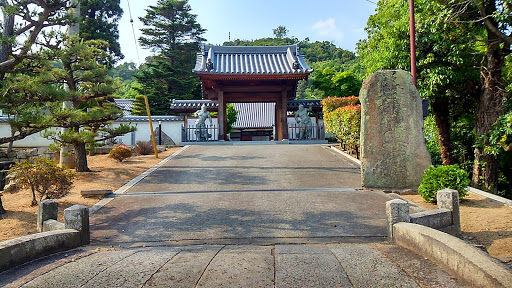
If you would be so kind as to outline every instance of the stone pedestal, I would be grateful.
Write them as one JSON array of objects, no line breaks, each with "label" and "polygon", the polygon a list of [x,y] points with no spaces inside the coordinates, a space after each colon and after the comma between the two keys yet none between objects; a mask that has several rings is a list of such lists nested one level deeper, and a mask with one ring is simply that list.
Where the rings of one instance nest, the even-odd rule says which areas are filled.
[{"label": "stone pedestal", "polygon": [[407,202],[403,200],[398,199],[394,199],[386,202],[386,212],[387,220],[388,234],[388,238],[390,241],[393,240],[393,225],[400,222],[404,222],[409,223],[410,221],[409,206]]},{"label": "stone pedestal", "polygon": [[79,205],[74,205],[64,210],[65,229],[74,229],[80,231],[81,244],[85,245],[90,243],[90,238],[89,215],[89,210],[87,207]]},{"label": "stone pedestal", "polygon": [[58,204],[56,201],[47,199],[43,200],[39,203],[37,219],[37,228],[38,232],[43,232],[43,225],[46,220],[57,220],[58,214]]},{"label": "stone pedestal", "polygon": [[452,224],[456,234],[460,234],[461,232],[460,220],[459,201],[459,194],[457,190],[451,189],[445,189],[438,191],[436,197],[438,209],[447,209],[451,211],[452,220]]},{"label": "stone pedestal", "polygon": [[421,99],[409,72],[403,71],[393,71],[387,70],[377,72],[365,81],[360,93],[360,99],[362,111],[361,116],[361,135],[360,144],[361,154],[362,186],[367,188],[390,189],[417,189],[421,181],[424,170],[432,163],[424,141]]}]

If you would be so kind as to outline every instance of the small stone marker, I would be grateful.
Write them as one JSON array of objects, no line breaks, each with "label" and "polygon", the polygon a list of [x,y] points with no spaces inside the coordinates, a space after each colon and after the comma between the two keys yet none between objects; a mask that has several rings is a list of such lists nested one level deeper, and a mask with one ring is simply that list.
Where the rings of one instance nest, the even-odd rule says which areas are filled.
[{"label": "small stone marker", "polygon": [[57,220],[58,214],[58,204],[56,201],[48,199],[44,199],[46,200],[43,200],[39,203],[37,219],[37,226],[38,232],[43,232],[43,225],[46,220],[51,220],[49,219]]},{"label": "small stone marker", "polygon": [[64,210],[65,229],[74,229],[80,231],[81,244],[85,245],[90,243],[90,238],[89,215],[89,210],[87,207],[79,205],[74,205]]},{"label": "small stone marker", "polygon": [[404,222],[409,223],[410,220],[409,207],[408,203],[406,201],[399,199],[395,199],[386,202],[386,211],[388,231],[388,239],[391,240],[393,239],[393,225],[400,222]]},{"label": "small stone marker", "polygon": [[459,201],[459,194],[457,190],[451,189],[445,189],[438,191],[436,197],[438,209],[447,209],[451,211],[452,217],[452,224],[456,234],[460,234],[461,232],[460,220]]},{"label": "small stone marker", "polygon": [[409,72],[398,70],[385,70],[376,72],[364,82],[360,94],[360,99],[362,111],[361,116],[361,135],[360,139],[361,155],[362,185],[367,188],[394,189],[417,189],[421,181],[424,170],[431,165],[431,159],[426,147],[422,129],[423,125],[421,99]]},{"label": "small stone marker", "polygon": [[82,190],[81,193],[82,197],[98,197],[100,196],[105,197],[105,196],[113,193],[113,191],[111,190]]}]

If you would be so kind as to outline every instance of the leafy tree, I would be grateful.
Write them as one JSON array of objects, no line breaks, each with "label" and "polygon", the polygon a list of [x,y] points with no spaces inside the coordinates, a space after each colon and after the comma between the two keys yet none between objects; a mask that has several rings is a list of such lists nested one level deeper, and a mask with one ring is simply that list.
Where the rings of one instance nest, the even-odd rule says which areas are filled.
[{"label": "leafy tree", "polygon": [[485,139],[495,123],[504,112],[505,89],[502,75],[507,56],[511,53],[512,41],[512,2],[508,0],[483,0],[473,1],[451,0],[449,3],[454,15],[466,18],[467,23],[477,22],[484,31],[474,36],[476,40],[484,42],[485,55],[481,58],[480,73],[480,90],[476,100],[476,119],[475,123],[476,137],[483,142],[476,146],[472,181],[473,185],[495,192],[497,191],[499,160],[493,155],[487,154],[484,148],[487,142]]},{"label": "leafy tree", "polygon": [[333,69],[329,67],[325,67],[327,68],[317,71],[319,72],[316,76],[312,81],[314,86],[319,89],[323,91],[325,95],[342,97],[355,95],[359,95],[359,91],[362,85],[361,80],[358,79],[354,73],[348,71],[346,72],[337,72]]},{"label": "leafy tree", "polygon": [[36,199],[36,192],[40,195],[39,200],[60,198],[64,196],[71,190],[72,184],[72,180],[74,176],[73,172],[65,168],[59,166],[53,161],[47,158],[37,158],[32,164],[26,160],[15,164],[9,171],[8,177],[13,182],[5,189],[11,192],[17,192],[21,188],[30,188],[32,195],[32,199],[31,206],[35,206],[39,203]]},{"label": "leafy tree", "polygon": [[287,36],[287,35],[289,31],[285,26],[278,26],[277,28],[273,29],[273,31],[275,38],[281,39]]},{"label": "leafy tree", "polygon": [[79,34],[82,39],[87,40],[99,39],[107,41],[109,45],[106,48],[110,56],[107,60],[110,65],[114,64],[118,61],[124,58],[124,56],[121,52],[121,48],[119,42],[119,35],[118,22],[121,18],[123,11],[120,5],[120,0],[80,0],[80,13],[82,20],[79,26],[80,32]]},{"label": "leafy tree", "polygon": [[[463,19],[454,17],[452,11],[439,1],[416,0],[417,30],[416,38],[417,48],[418,72],[418,88],[421,95],[429,100],[434,114],[442,160],[445,165],[454,163],[453,152],[453,145],[451,137],[451,119],[456,119],[469,112],[473,106],[471,94],[473,89],[469,89],[477,86],[478,78],[477,72],[474,68],[475,43],[473,37],[475,26],[464,26],[460,23]],[[365,68],[367,77],[379,69],[410,69],[409,40],[408,31],[409,27],[408,8],[401,0],[378,1],[377,13],[369,18],[366,30],[368,34],[368,38],[358,43],[357,51],[360,56],[361,65]]]},{"label": "leafy tree", "polygon": [[134,75],[138,73],[139,71],[135,63],[133,62],[125,62],[110,69],[108,73],[109,76],[115,78],[119,78],[123,80],[123,81],[132,80],[134,79]]},{"label": "leafy tree", "polygon": [[234,125],[237,119],[238,111],[235,110],[233,104],[227,104],[226,107],[226,133],[228,134],[232,132],[233,128]]},{"label": "leafy tree", "polygon": [[171,113],[169,104],[172,99],[200,99],[200,85],[197,77],[192,71],[195,64],[196,54],[199,50],[199,43],[204,40],[201,35],[206,31],[196,21],[196,15],[190,13],[191,9],[186,0],[159,0],[156,6],[150,6],[146,11],[146,16],[140,18],[146,28],[141,29],[143,36],[138,39],[142,46],[151,50],[156,53],[151,62],[146,64],[135,77],[141,83],[142,87],[139,92],[146,95],[149,101],[152,115],[167,115]]}]

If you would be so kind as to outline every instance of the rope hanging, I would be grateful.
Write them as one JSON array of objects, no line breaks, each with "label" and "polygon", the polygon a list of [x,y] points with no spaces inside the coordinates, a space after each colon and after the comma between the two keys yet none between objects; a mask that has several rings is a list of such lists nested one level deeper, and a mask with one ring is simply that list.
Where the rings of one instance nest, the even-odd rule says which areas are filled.
[{"label": "rope hanging", "polygon": [[132,17],[130,5],[129,0],[127,0],[128,7],[130,19],[130,22],[132,27],[132,31],[135,47],[137,58],[137,66],[141,65],[140,64],[140,60],[139,56],[138,47],[136,39],[135,31],[133,22],[134,22]]}]

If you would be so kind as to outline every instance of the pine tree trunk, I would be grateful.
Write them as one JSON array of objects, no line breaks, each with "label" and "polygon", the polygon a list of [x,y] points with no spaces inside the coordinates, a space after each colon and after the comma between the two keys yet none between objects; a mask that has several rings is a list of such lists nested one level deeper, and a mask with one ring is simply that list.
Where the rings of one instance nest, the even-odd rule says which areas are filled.
[{"label": "pine tree trunk", "polygon": [[92,171],[88,168],[87,157],[86,148],[85,143],[75,143],[74,146],[76,155],[76,166],[75,171],[78,172],[88,172]]},{"label": "pine tree trunk", "polygon": [[3,214],[7,213],[6,212],[6,211],[3,206],[1,194],[0,197],[0,215]]},{"label": "pine tree trunk", "polygon": [[[502,114],[504,97],[501,83],[501,74],[505,55],[497,43],[488,45],[485,60],[485,65],[481,69],[481,76],[482,92],[477,102],[476,121],[475,119],[476,131],[476,139],[482,136],[487,136],[493,125]],[[475,155],[475,160],[473,168],[473,172],[472,185],[494,193],[497,191],[498,169],[499,162],[497,158],[484,152],[484,146],[488,143],[484,142],[477,146],[474,151]]]},{"label": "pine tree trunk", "polygon": [[451,129],[451,125],[449,117],[449,107],[447,102],[441,101],[436,101],[431,104],[435,117],[436,126],[438,131],[438,135],[442,161],[444,165],[450,165],[454,164],[452,153],[452,143],[450,133]]}]

